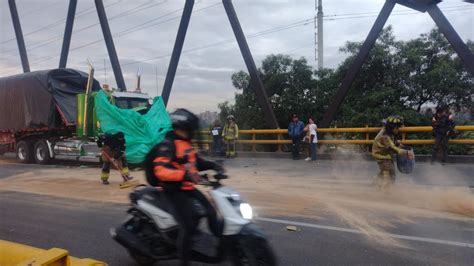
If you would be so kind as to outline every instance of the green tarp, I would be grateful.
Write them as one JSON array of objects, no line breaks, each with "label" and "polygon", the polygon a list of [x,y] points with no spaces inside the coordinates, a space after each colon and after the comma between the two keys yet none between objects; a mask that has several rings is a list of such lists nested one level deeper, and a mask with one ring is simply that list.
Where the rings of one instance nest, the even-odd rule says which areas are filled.
[{"label": "green tarp", "polygon": [[95,98],[95,111],[100,123],[101,131],[105,133],[116,133],[120,131],[125,134],[126,144],[126,155],[128,163],[138,164],[142,163],[149,150],[155,145],[163,140],[167,132],[171,130],[171,122],[161,97],[156,97],[153,104],[148,112],[143,115],[133,110],[121,109],[110,103],[107,95],[104,91],[100,91]]}]

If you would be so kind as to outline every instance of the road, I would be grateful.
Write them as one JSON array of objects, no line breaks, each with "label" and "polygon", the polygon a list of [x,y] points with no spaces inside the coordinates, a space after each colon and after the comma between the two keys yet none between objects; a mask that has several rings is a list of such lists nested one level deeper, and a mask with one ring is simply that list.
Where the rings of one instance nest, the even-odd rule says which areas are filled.
[{"label": "road", "polygon": [[[268,173],[280,189],[287,190],[293,195],[295,190],[302,194],[308,193],[302,185],[311,186],[305,179],[304,173],[294,172],[303,167],[309,167],[302,162],[285,172],[281,169],[290,167],[283,161],[265,160],[237,160],[227,163],[230,172],[235,176],[254,175],[244,182],[237,180],[229,183],[244,193],[260,214],[255,221],[268,235],[281,265],[471,265],[474,260],[474,218],[470,212],[459,216],[459,210],[453,211],[433,205],[433,199],[418,191],[424,197],[410,199],[387,196],[380,197],[354,185],[367,182],[367,178],[353,178],[345,180],[336,187],[331,185],[337,181],[331,176],[346,173],[344,169],[335,171],[333,165],[326,163],[311,166],[320,173],[314,179],[312,190],[318,197],[305,196],[306,201],[281,194],[273,187],[266,191]],[[78,257],[87,257],[105,261],[111,265],[135,265],[121,246],[115,243],[108,234],[108,229],[120,222],[127,207],[125,201],[109,194],[116,191],[126,195],[127,191],[120,191],[112,187],[95,186],[102,190],[100,200],[96,194],[80,187],[88,180],[90,174],[97,171],[96,167],[19,165],[8,162],[0,165],[0,238],[42,248],[60,247],[69,250],[72,255]],[[412,184],[429,187],[445,185],[447,191],[451,187],[469,186],[472,165],[456,165],[456,171],[451,171],[450,181],[435,179],[426,180],[422,172],[427,165],[422,165]],[[63,175],[68,182],[62,182],[71,197],[47,192],[36,179],[50,180],[59,180],[56,175]],[[25,192],[18,192],[20,182],[37,185]],[[356,170],[360,172],[367,168],[371,171],[370,164],[357,164]],[[431,205],[415,205],[412,200],[429,200]],[[67,175],[75,176],[85,171],[80,184]],[[287,225],[296,225],[298,232],[286,231]],[[248,184],[255,178],[266,184],[260,188],[258,183]],[[84,198],[74,196],[74,187],[81,192]],[[363,201],[353,190],[363,194],[367,201]],[[347,184],[357,188],[347,192]],[[345,196],[336,198],[331,192],[337,188],[334,194]],[[174,261],[159,265],[175,265]],[[390,205],[385,201],[397,201]],[[288,188],[282,188],[282,184],[286,184]],[[349,172],[356,171],[352,166]],[[302,204],[305,208],[297,209]],[[34,191],[41,191],[41,195]]]}]

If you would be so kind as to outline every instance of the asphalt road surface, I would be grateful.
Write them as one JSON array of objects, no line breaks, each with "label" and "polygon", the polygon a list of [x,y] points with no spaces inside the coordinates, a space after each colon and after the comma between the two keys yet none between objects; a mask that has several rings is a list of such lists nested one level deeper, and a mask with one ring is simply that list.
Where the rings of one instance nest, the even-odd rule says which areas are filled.
[{"label": "asphalt road surface", "polygon": [[[329,216],[318,219],[309,219],[293,217],[259,217],[256,222],[268,235],[279,260],[279,265],[474,265],[474,235],[472,219],[458,220],[439,218],[420,219],[395,226],[389,232],[394,239],[399,240],[398,245],[384,245],[371,240],[336,217]],[[109,228],[119,223],[124,216],[127,205],[72,200],[17,192],[0,191],[0,239],[12,241],[47,249],[54,247],[65,248],[74,256],[83,258],[87,257],[104,261],[112,265],[135,265],[123,248],[112,240],[108,232]],[[286,231],[286,225],[294,225],[298,228],[297,232]],[[159,265],[176,265],[174,261]]]}]

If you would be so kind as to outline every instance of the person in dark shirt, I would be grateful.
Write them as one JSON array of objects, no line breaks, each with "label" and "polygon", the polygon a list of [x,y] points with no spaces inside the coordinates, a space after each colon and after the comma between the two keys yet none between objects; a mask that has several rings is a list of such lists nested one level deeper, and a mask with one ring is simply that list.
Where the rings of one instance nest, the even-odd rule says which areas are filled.
[{"label": "person in dark shirt", "polygon": [[292,115],[292,120],[289,124],[288,129],[288,133],[290,137],[292,140],[292,154],[293,160],[297,160],[300,159],[300,153],[299,153],[301,141],[303,137],[305,127],[303,122],[301,122],[296,114]]},{"label": "person in dark shirt", "polygon": [[447,161],[448,153],[448,142],[450,137],[454,135],[454,131],[455,125],[453,116],[449,113],[449,109],[443,106],[438,108],[432,119],[433,135],[435,139],[435,143],[432,155],[431,162],[434,163],[438,157],[438,153],[441,153],[441,162],[444,163]]},{"label": "person in dark shirt", "polygon": [[212,145],[212,156],[221,156],[222,152],[222,135],[223,129],[219,120],[215,120],[214,124],[210,131],[210,136],[211,134],[213,142]]}]

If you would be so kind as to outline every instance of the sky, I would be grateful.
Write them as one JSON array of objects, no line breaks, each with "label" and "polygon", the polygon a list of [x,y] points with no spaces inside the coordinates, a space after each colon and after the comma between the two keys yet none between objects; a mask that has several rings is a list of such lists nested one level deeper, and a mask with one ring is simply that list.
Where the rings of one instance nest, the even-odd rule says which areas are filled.
[{"label": "sky", "polygon": [[[247,71],[224,9],[220,0],[196,0],[168,105],[169,110],[181,107],[197,112],[218,111],[217,104],[226,101],[232,102],[236,91],[231,82],[231,74],[241,70]],[[185,0],[103,0],[128,91],[134,90],[137,70],[141,73],[141,89],[153,97],[161,94]],[[233,3],[257,67],[261,65],[262,60],[269,54],[287,54],[295,58],[305,57],[311,65],[316,66],[315,57],[314,25],[315,5],[314,0],[234,0]],[[16,0],[30,64],[31,71],[56,68],[59,62],[68,4],[68,0]],[[338,50],[348,41],[364,41],[385,0],[323,0],[324,20],[324,67],[335,68],[348,56]],[[78,0],[76,14],[67,67],[87,71],[87,60],[94,64],[96,80],[117,87],[114,78],[93,0]],[[23,73],[7,1],[0,1],[0,77]],[[428,15],[397,5],[386,25],[392,25],[398,40],[409,40],[429,31],[436,26]],[[474,40],[474,5],[458,0],[445,0],[438,5],[463,40]]]}]

